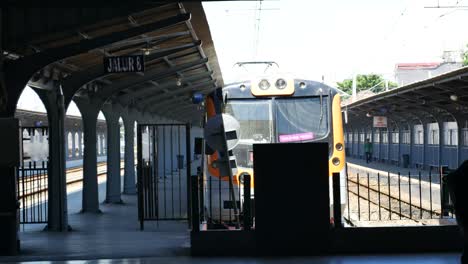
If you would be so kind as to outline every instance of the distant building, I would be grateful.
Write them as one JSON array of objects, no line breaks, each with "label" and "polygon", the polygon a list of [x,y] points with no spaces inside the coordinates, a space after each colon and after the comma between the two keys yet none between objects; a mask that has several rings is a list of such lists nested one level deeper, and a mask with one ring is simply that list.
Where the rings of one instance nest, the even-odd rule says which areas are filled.
[{"label": "distant building", "polygon": [[396,65],[395,70],[395,78],[397,83],[399,87],[436,76],[462,67],[462,62],[432,62],[430,63],[400,63]]}]

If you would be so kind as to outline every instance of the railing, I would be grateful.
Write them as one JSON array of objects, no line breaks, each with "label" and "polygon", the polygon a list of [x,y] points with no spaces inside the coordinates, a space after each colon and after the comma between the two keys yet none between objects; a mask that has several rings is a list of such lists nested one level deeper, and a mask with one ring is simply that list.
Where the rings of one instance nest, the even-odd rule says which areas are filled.
[{"label": "railing", "polygon": [[189,174],[191,169],[190,154],[190,127],[186,124],[139,124],[137,130],[138,163],[137,167],[138,187],[138,214],[140,225],[140,229],[143,230],[145,221],[171,221],[188,220],[190,216],[188,194],[189,196],[189,183],[190,179]]},{"label": "railing", "polygon": [[47,223],[48,215],[48,193],[44,191],[48,189],[48,162],[44,162],[38,163],[34,162],[30,162],[18,168],[17,179],[17,194],[20,205],[20,223]]},{"label": "railing", "polygon": [[247,173],[242,173],[239,178],[242,184],[235,184],[235,188],[236,202],[238,206],[240,223],[236,223],[229,187],[225,181],[221,178],[210,177],[204,178],[200,171],[197,175],[193,175],[191,183],[192,219],[192,226],[194,231],[203,231],[223,229],[236,230],[250,230],[255,228],[254,215],[255,217],[254,196],[251,187],[251,176]]},{"label": "railing", "polygon": [[[447,170],[440,168],[440,172],[429,171],[425,173],[421,171],[417,173],[392,173],[379,171],[363,167],[359,168],[348,166],[345,182],[340,182],[339,174],[333,175],[332,187],[333,193],[332,221],[336,228],[347,227],[410,226],[433,225],[456,225],[454,208],[450,198],[446,182]],[[229,204],[229,187],[222,188],[222,180],[215,177],[204,178],[200,173],[192,177],[192,210],[193,217],[192,226],[198,230],[205,231],[218,229],[241,230],[255,229],[254,197],[251,193],[250,175],[246,174],[242,177],[240,188],[236,187],[236,200],[240,201],[239,205],[241,224],[237,229],[232,208]],[[342,212],[341,206],[342,202],[340,198],[344,194],[346,198],[345,208]],[[340,193],[342,185],[346,186],[347,194]]]},{"label": "railing", "polygon": [[438,225],[455,224],[453,207],[450,201],[447,187],[444,180],[445,174],[435,174],[431,171],[424,175],[420,170],[417,174],[405,173],[384,173],[374,170],[370,170],[366,168],[360,169],[348,165],[347,182],[347,211],[344,216],[349,223],[356,226],[397,225]]}]

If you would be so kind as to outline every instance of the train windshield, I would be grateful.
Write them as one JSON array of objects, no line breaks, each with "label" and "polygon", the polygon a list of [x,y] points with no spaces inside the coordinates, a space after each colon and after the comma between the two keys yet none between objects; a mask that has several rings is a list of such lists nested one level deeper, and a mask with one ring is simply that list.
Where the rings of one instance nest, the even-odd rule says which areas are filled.
[{"label": "train windshield", "polygon": [[329,128],[329,123],[328,106],[327,101],[328,97],[324,96],[322,98],[318,97],[286,99],[276,99],[276,127],[278,138],[278,142],[295,142],[315,140],[325,137],[327,135]]},{"label": "train windshield", "polygon": [[225,112],[235,117],[240,122],[240,144],[268,143],[271,142],[273,138],[272,134],[271,101],[269,100],[230,100],[226,105]]}]

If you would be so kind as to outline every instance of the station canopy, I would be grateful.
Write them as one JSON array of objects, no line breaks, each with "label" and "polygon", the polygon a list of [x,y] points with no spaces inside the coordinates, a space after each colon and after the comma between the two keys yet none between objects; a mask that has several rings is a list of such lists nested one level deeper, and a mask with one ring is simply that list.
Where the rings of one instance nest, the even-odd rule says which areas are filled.
[{"label": "station canopy", "polygon": [[351,127],[367,126],[372,123],[372,116],[385,116],[394,122],[399,123],[423,123],[440,122],[458,120],[465,120],[468,113],[468,67],[465,67],[421,81],[413,83],[388,91],[359,100],[343,106],[342,109],[347,111],[349,123]]},{"label": "station canopy", "polygon": [[[66,101],[79,98],[87,100],[97,97],[108,103],[115,103],[138,110],[139,112],[152,114],[183,122],[200,122],[201,107],[192,102],[193,93],[206,94],[223,84],[222,78],[206,17],[200,2],[174,3],[160,3],[156,2],[123,7],[91,8],[25,8],[7,7],[3,20],[9,26],[4,29],[2,50],[6,62],[41,56],[55,56],[63,58],[49,64],[35,73],[28,84],[38,89],[51,89],[51,83],[61,83]],[[144,72],[109,73],[104,70],[105,57],[136,55],[144,56]],[[84,80],[84,84],[77,88],[71,86]]]}]

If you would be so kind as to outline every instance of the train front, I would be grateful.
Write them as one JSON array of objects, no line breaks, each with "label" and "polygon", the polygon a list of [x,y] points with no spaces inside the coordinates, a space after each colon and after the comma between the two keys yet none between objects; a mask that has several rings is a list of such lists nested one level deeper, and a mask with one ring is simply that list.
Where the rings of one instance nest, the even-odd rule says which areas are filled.
[{"label": "train front", "polygon": [[[236,203],[240,208],[243,204],[242,180],[237,177],[247,171],[254,179],[253,170],[253,144],[278,143],[327,142],[329,146],[329,167],[330,175],[334,172],[339,172],[342,176],[342,183],[345,178],[345,162],[343,128],[341,114],[340,97],[335,89],[319,82],[288,78],[266,77],[227,85],[222,90],[212,94],[207,101],[207,108],[208,118],[215,113],[223,113],[231,115],[236,118],[240,125],[239,141],[232,151],[236,159],[237,171],[233,178],[236,197]],[[234,220],[233,213],[233,204],[229,195],[228,177],[220,176],[218,171],[211,166],[216,157],[216,152],[208,156],[206,169],[207,181],[207,191],[205,207],[206,212],[210,219],[216,222],[230,223]],[[342,209],[346,200],[342,194]],[[254,192],[254,180],[252,180],[252,195]],[[295,180],[293,175],[290,180]],[[344,186],[341,193],[344,194]]]}]

